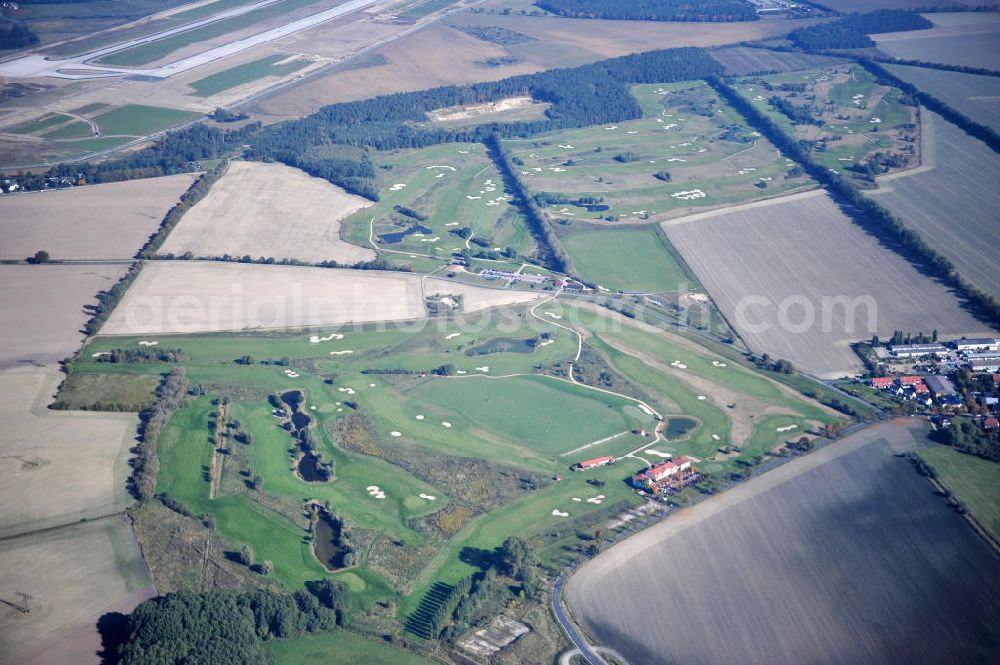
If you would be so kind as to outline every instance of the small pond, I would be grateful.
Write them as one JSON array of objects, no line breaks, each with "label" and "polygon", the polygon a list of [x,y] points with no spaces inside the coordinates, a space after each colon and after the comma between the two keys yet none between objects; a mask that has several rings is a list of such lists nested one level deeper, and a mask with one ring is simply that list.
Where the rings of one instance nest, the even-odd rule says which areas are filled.
[{"label": "small pond", "polygon": [[378,236],[378,240],[382,243],[387,244],[396,244],[400,243],[409,235],[420,233],[425,235],[433,233],[433,230],[422,225],[414,225],[400,231],[382,234]]},{"label": "small pond", "polygon": [[667,419],[667,424],[665,430],[665,436],[669,439],[675,439],[683,437],[698,426],[698,421],[692,418],[680,417],[672,417]]},{"label": "small pond", "polygon": [[328,570],[333,571],[341,569],[348,565],[345,560],[352,550],[343,537],[343,523],[328,510],[314,505],[313,510],[313,551],[315,556]]},{"label": "small pond", "polygon": [[495,353],[519,353],[526,354],[535,352],[537,344],[537,338],[505,338],[494,338],[484,343],[470,348],[465,351],[466,356],[474,356],[487,355]]}]

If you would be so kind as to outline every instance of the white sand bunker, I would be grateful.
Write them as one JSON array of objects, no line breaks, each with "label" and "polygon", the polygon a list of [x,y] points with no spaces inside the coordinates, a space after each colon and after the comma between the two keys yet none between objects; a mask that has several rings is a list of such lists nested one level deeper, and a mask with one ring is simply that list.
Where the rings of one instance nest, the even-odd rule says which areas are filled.
[{"label": "white sand bunker", "polygon": [[332,333],[329,335],[321,337],[316,335],[311,336],[309,340],[312,344],[334,340],[342,340],[345,336],[342,334],[336,333]]},{"label": "white sand bunker", "polygon": [[299,373],[289,369],[285,369],[284,374],[290,378],[296,378],[300,376]]},{"label": "white sand bunker", "polygon": [[415,418],[416,420],[421,421],[425,419],[425,417],[423,414],[419,414],[415,416]]},{"label": "white sand bunker", "polygon": [[546,315],[549,316],[554,319],[558,320],[562,318],[562,316],[558,314],[551,312],[545,312]]},{"label": "white sand bunker", "polygon": [[794,430],[798,428],[798,425],[793,424],[787,426],[775,428],[777,432],[784,432]]},{"label": "white sand bunker", "polygon": [[546,346],[555,342],[555,340],[553,339],[549,339],[540,343],[538,346],[542,347]]},{"label": "white sand bunker", "polygon": [[329,352],[329,355],[340,355],[351,354],[355,352],[352,350],[342,350],[340,351],[333,351]]},{"label": "white sand bunker", "polygon": [[722,368],[720,367],[725,367],[728,365],[724,362],[712,360],[712,366]]},{"label": "white sand bunker", "polygon": [[691,190],[686,190],[674,193],[671,196],[680,200],[692,200],[706,198],[707,194],[703,191],[699,189],[695,189]]},{"label": "white sand bunker", "polygon": [[646,405],[640,403],[637,407],[647,415],[654,415],[653,411]]},{"label": "white sand bunker", "polygon": [[721,438],[720,436],[716,434],[712,434],[711,436],[714,441],[718,441],[722,439]]},{"label": "white sand bunker", "polygon": [[142,340],[137,343],[141,346],[155,346],[159,344],[159,341]]},{"label": "white sand bunker", "polygon": [[339,393],[340,392],[346,393],[350,395],[354,395],[355,391],[351,388],[347,387],[342,387],[338,388]]},{"label": "white sand bunker", "polygon": [[707,399],[707,396],[703,395],[698,395],[697,398],[699,401],[703,401]]},{"label": "white sand bunker", "polygon": [[587,502],[592,504],[599,505],[602,503],[603,499],[606,499],[605,495],[602,494],[595,497],[587,499]]},{"label": "white sand bunker", "polygon": [[375,485],[365,488],[369,495],[377,499],[385,499],[387,494],[378,486]]},{"label": "white sand bunker", "polygon": [[672,454],[666,452],[660,451],[653,449],[645,449],[644,453],[657,456],[663,458],[671,458]]},{"label": "white sand bunker", "polygon": [[110,352],[96,352],[91,354],[92,359],[93,358],[98,358],[106,355],[110,355]]},{"label": "white sand bunker", "polygon": [[441,425],[446,428],[451,428],[453,424],[447,421],[443,421],[442,420]]},{"label": "white sand bunker", "polygon": [[449,222],[444,225],[445,227],[456,226],[460,223],[456,222]]},{"label": "white sand bunker", "polygon": [[456,333],[451,333],[445,336],[444,340],[449,340],[454,338],[460,336],[461,333],[455,332]]},{"label": "white sand bunker", "polygon": [[434,501],[436,500],[436,496],[423,493],[422,493],[418,496],[422,499],[430,501]]},{"label": "white sand bunker", "polygon": [[481,367],[475,367],[476,371],[487,373],[490,371],[490,370],[489,366],[483,366]]},{"label": "white sand bunker", "polygon": [[678,158],[674,157],[676,158],[670,158],[666,160],[669,162],[686,162],[686,160],[682,158]]},{"label": "white sand bunker", "polygon": [[401,190],[406,187],[406,183],[397,183],[390,186],[390,191],[397,191]]},{"label": "white sand bunker", "polygon": [[432,165],[425,168],[429,170],[439,169],[443,169],[452,171],[456,171],[455,167],[447,165]]},{"label": "white sand bunker", "polygon": [[687,369],[688,366],[680,361],[676,360],[672,362],[671,361],[670,365],[678,369]]},{"label": "white sand bunker", "polygon": [[369,387],[376,387],[376,384],[375,383],[371,383],[370,382]]},{"label": "white sand bunker", "polygon": [[572,500],[575,502],[581,502],[582,500],[581,498],[577,497],[572,497]]},{"label": "white sand bunker", "polygon": [[560,511],[558,509],[554,509],[551,514],[554,516],[567,517],[569,516],[569,513]]},{"label": "white sand bunker", "polygon": [[390,434],[393,437],[398,437],[402,436],[402,433],[399,431],[391,431]]}]

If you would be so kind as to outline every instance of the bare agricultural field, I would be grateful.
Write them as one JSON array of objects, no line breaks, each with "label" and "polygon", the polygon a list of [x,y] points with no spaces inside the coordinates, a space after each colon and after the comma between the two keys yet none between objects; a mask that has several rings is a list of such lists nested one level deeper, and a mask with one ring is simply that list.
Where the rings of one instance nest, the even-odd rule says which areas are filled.
[{"label": "bare agricultural field", "polygon": [[140,602],[156,594],[128,521],[122,516],[68,526],[0,542],[0,586],[4,600],[19,602],[18,592],[31,595],[30,613],[24,614],[5,604],[0,604],[0,663],[7,665],[54,663],[98,664],[102,642],[96,627],[100,616],[110,612],[128,613]]},{"label": "bare agricultural field", "polygon": [[541,296],[533,292],[492,289],[431,278],[412,273],[350,270],[253,264],[188,261],[166,261],[147,264],[100,332],[111,335],[141,335],[352,324],[366,322],[387,322],[421,318],[427,315],[423,298],[438,294],[462,296],[463,311],[471,312],[491,307],[530,301]]},{"label": "bare agricultural field", "polygon": [[46,407],[61,376],[55,368],[26,367],[0,371],[0,390],[5,397],[0,409],[0,419],[5,424],[0,434],[0,505],[18,508],[4,511],[0,519],[0,537],[69,523],[120,511],[132,502],[126,492],[127,461],[138,418],[132,413],[114,413],[49,411]]},{"label": "bare agricultural field", "polygon": [[718,49],[710,51],[710,55],[724,66],[729,73],[740,76],[760,72],[783,72],[828,67],[843,63],[843,60],[835,57],[795,52],[784,52],[765,49],[739,46],[735,47]]},{"label": "bare agricultural field", "polygon": [[450,107],[429,112],[428,117],[432,122],[455,125],[476,124],[483,122],[502,122],[532,120],[541,118],[550,104],[546,103],[536,102],[529,96],[521,96],[502,99],[497,101],[465,106]]},{"label": "bare agricultural field", "polygon": [[933,13],[925,15],[936,27],[926,30],[871,35],[880,50],[893,57],[899,58],[994,69],[1000,61],[1000,15],[994,13],[969,12],[965,13]]},{"label": "bare agricultural field", "polygon": [[790,173],[795,164],[785,158],[704,82],[633,86],[633,93],[643,107],[643,119],[571,130],[506,142],[519,165],[520,177],[531,190],[546,194],[546,212],[555,219],[619,222],[661,220],[702,209],[778,195],[811,184],[807,176]]},{"label": "bare agricultural field", "polygon": [[882,180],[878,189],[872,192],[876,200],[897,215],[954,263],[960,273],[978,287],[1000,298],[1000,226],[997,222],[997,212],[1000,208],[1000,194],[995,186],[996,176],[1000,171],[1000,156],[982,142],[970,136],[943,118],[924,109],[922,113],[923,134],[933,140],[925,141],[925,165],[917,171]]},{"label": "bare agricultural field", "polygon": [[126,264],[70,265],[0,265],[0,281],[4,288],[0,290],[0,339],[4,340],[0,352],[0,369],[11,367],[22,361],[42,363],[55,363],[71,355],[80,345],[84,336],[81,329],[89,317],[83,306],[96,303],[95,296],[99,291],[109,288],[125,274]]},{"label": "bare agricultural field", "polygon": [[566,591],[569,606],[592,636],[623,653],[630,662],[786,664],[810,663],[864,665],[893,662],[924,664],[990,662],[1000,646],[1000,579],[994,554],[914,469],[894,453],[921,447],[923,424],[895,421],[874,426],[673,516],[605,552],[580,568],[569,580]]},{"label": "bare agricultural field", "polygon": [[193,176],[180,175],[0,197],[0,259],[24,259],[39,250],[46,250],[53,259],[124,259],[133,257],[159,225],[166,213],[193,182]]},{"label": "bare agricultural field", "polygon": [[190,252],[196,256],[240,256],[286,258],[310,262],[332,260],[349,264],[373,259],[374,250],[345,242],[340,236],[341,220],[372,203],[363,198],[350,194],[324,180],[310,176],[301,170],[279,164],[233,161],[227,173],[214,184],[207,195],[185,214],[162,246],[160,253],[180,255]]},{"label": "bare agricultural field", "polygon": [[886,64],[884,66],[892,73],[904,80],[915,85],[918,89],[939,99],[975,121],[996,129],[1000,128],[1000,77],[978,75],[920,67]]},{"label": "bare agricultural field", "polygon": [[937,7],[944,7],[951,8],[957,5],[967,5],[972,7],[981,6],[988,6],[996,3],[996,0],[936,0],[825,0],[822,5],[839,12],[849,13],[858,12],[867,12],[884,9],[923,9]]},{"label": "bare agricultural field", "polygon": [[878,334],[885,337],[898,330],[960,336],[978,334],[986,330],[945,287],[918,272],[909,262],[883,246],[848,219],[825,193],[816,191],[768,202],[696,215],[663,223],[664,231],[734,327],[751,349],[791,361],[796,367],[820,376],[834,378],[857,372],[861,365],[849,344]]}]

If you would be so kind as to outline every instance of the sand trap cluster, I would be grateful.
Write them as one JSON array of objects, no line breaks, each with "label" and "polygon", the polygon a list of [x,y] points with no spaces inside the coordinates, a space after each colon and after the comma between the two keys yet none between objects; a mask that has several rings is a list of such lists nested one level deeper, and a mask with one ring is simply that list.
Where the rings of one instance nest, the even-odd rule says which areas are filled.
[{"label": "sand trap cluster", "polygon": [[489,366],[483,366],[481,367],[475,367],[476,371],[487,373],[490,371],[490,370]]},{"label": "sand trap cluster", "polygon": [[285,369],[283,373],[288,377],[291,378],[298,378],[300,375],[296,372],[290,369]]},{"label": "sand trap cluster", "polygon": [[422,493],[418,496],[422,499],[430,501],[434,501],[436,500],[436,496],[423,493]]},{"label": "sand trap cluster", "polygon": [[671,366],[676,368],[679,369],[687,369],[688,367],[687,365],[678,360],[674,360],[674,361],[670,363]]},{"label": "sand trap cluster", "polygon": [[596,505],[600,505],[606,497],[605,495],[601,494],[597,496],[587,499],[587,503],[595,504]]},{"label": "sand trap cluster", "polygon": [[367,486],[366,490],[371,497],[378,499],[385,499],[386,495],[384,491],[377,485]]},{"label": "sand trap cluster", "polygon": [[794,430],[798,428],[798,425],[793,424],[787,426],[775,428],[777,432],[784,432]]},{"label": "sand trap cluster", "polygon": [[713,360],[712,362],[712,366],[721,368],[726,366],[728,365],[724,362]]},{"label": "sand trap cluster", "polygon": [[403,189],[407,186],[406,183],[396,183],[392,185],[391,185],[389,189],[394,192],[399,191]]},{"label": "sand trap cluster", "polygon": [[159,342],[157,341],[142,340],[137,343],[141,346],[155,346],[159,344]]},{"label": "sand trap cluster", "polygon": [[332,333],[329,335],[321,337],[316,335],[311,336],[309,340],[312,344],[334,340],[342,340],[345,336],[342,334],[336,333]]},{"label": "sand trap cluster", "polygon": [[707,194],[703,190],[697,189],[686,190],[675,193],[671,195],[674,198],[681,200],[693,200],[706,198]]},{"label": "sand trap cluster", "polygon": [[553,509],[552,513],[551,513],[553,516],[568,517],[569,513],[568,512],[564,512],[557,509]]},{"label": "sand trap cluster", "polygon": [[355,390],[349,387],[339,387],[337,392],[342,392],[348,394],[348,395],[352,395],[357,394]]}]

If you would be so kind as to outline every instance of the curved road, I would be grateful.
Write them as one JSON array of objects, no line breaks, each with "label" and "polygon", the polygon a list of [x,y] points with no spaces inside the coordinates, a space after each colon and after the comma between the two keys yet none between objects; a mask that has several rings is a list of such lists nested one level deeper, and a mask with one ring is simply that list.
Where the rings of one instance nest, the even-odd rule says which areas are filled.
[{"label": "curved road", "polygon": [[580,634],[573,623],[565,613],[561,599],[563,576],[559,575],[552,587],[552,606],[553,612],[566,634],[580,652],[580,657],[590,665],[606,665],[605,661],[599,656]]}]

